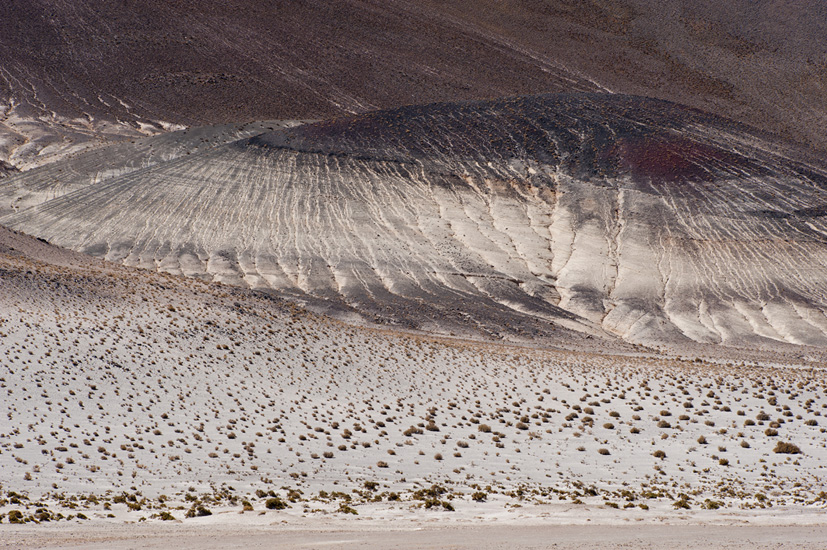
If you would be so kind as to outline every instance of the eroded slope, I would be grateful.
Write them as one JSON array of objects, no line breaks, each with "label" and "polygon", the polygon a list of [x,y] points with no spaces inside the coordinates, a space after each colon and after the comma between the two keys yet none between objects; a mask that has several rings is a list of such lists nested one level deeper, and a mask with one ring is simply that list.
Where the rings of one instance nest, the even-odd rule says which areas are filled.
[{"label": "eroded slope", "polygon": [[[723,119],[665,102],[617,95],[548,95],[483,102],[409,107],[287,129],[222,146],[79,189],[2,218],[2,223],[73,249],[133,265],[259,289],[272,289],[300,300],[372,320],[432,331],[551,341],[583,342],[582,337],[650,343],[721,343],[737,345],[827,344],[824,295],[825,228],[819,205],[826,204],[824,169],[795,160],[766,138]],[[43,184],[23,177],[14,178],[18,186]]]}]

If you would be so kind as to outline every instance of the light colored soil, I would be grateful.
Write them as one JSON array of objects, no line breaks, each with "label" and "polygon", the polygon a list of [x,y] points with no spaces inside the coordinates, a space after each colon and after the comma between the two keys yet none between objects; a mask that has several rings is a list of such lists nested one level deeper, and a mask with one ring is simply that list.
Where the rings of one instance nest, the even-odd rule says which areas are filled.
[{"label": "light colored soil", "polygon": [[685,525],[565,525],[543,526],[491,525],[467,527],[450,527],[418,525],[414,528],[399,530],[385,528],[320,530],[316,529],[285,530],[279,527],[175,526],[141,525],[133,524],[114,527],[81,527],[67,530],[65,526],[16,528],[6,526],[0,533],[0,548],[123,549],[199,548],[203,550],[240,548],[321,549],[329,548],[352,549],[444,549],[528,549],[551,548],[583,549],[588,548],[617,549],[621,548],[722,549],[822,549],[827,536],[827,526]]}]

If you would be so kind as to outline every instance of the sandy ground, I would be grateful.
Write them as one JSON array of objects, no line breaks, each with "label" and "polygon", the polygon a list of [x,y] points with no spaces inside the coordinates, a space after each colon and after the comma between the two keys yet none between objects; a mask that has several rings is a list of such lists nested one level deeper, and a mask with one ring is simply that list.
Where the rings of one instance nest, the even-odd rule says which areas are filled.
[{"label": "sandy ground", "polygon": [[395,529],[391,526],[347,529],[284,529],[277,526],[240,527],[179,525],[167,526],[132,524],[110,528],[88,527],[67,528],[63,526],[3,528],[0,532],[0,548],[125,549],[197,548],[205,550],[239,548],[322,549],[326,548],[359,549],[385,548],[466,549],[604,548],[739,549],[823,548],[827,535],[827,526],[684,525],[680,526],[660,524],[632,525],[527,525],[495,525],[450,527],[421,524],[411,528]]},{"label": "sandy ground", "polygon": [[[103,263],[9,232],[0,241],[0,406],[0,548],[554,548],[824,548],[826,505],[825,380],[823,364],[724,364],[651,355],[619,356],[443,342],[351,327],[301,311],[266,295]],[[775,450],[779,442],[795,448],[796,452]]]}]

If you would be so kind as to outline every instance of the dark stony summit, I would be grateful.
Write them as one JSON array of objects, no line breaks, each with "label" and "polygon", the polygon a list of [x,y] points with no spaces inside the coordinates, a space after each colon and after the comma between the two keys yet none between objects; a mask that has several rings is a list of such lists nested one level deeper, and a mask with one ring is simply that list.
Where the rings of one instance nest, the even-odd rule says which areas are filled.
[{"label": "dark stony summit", "polygon": [[732,135],[750,130],[731,121],[674,103],[631,96],[599,94],[549,94],[480,102],[452,103],[405,107],[299,126],[287,131],[260,135],[250,139],[249,144],[366,159],[433,162],[437,160],[485,164],[524,160],[539,163],[585,179],[629,177],[641,185],[671,183],[682,181],[711,181],[725,175],[725,170],[737,167],[757,175],[767,174],[754,159],[709,140],[709,136],[693,135],[693,127]]}]

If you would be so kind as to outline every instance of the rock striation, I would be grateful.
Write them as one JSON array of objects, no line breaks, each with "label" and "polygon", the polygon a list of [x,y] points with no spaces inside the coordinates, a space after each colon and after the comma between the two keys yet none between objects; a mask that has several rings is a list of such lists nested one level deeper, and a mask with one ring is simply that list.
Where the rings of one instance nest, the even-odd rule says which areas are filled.
[{"label": "rock striation", "polygon": [[[651,344],[717,344],[771,347],[782,343],[827,346],[827,245],[827,169],[784,150],[765,136],[724,119],[665,101],[610,94],[554,94],[487,101],[406,107],[282,129],[199,150],[126,172],[98,167],[81,176],[84,164],[75,158],[68,184],[59,177],[61,163],[0,181],[0,223],[58,245],[125,264],[277,293],[342,316],[433,332],[551,342],[621,341]],[[104,160],[106,148],[93,152]]]}]

